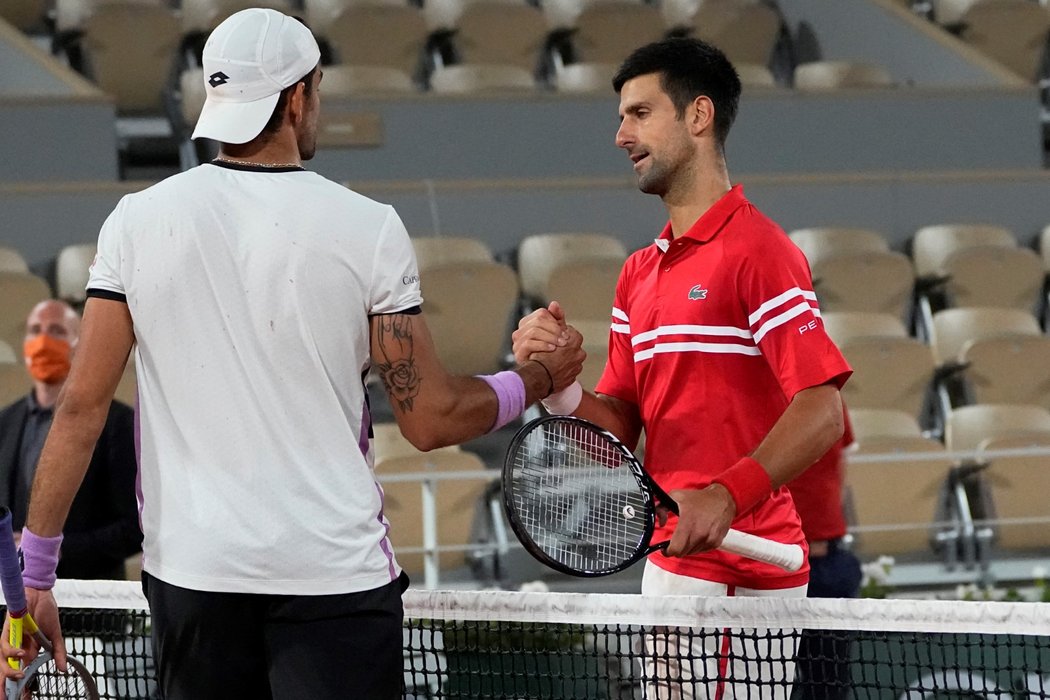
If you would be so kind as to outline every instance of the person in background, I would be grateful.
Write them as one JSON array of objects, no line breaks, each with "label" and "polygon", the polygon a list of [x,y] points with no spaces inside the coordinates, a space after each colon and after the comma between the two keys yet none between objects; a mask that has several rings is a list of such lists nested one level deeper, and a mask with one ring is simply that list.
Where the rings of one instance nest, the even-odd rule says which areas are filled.
[{"label": "person in background", "polygon": [[[842,545],[847,528],[843,510],[844,452],[854,440],[847,412],[844,410],[844,436],[819,460],[787,485],[796,506],[809,547],[810,580],[807,595],[812,598],[852,598],[858,596],[862,577],[860,561],[853,552]],[[796,682],[802,700],[844,700],[848,695],[850,686],[849,667],[851,637],[848,632],[823,630],[818,632],[804,631],[799,643]]]},{"label": "person in background", "polygon": [[[112,401],[83,481],[73,502],[65,525],[57,573],[60,578],[87,579],[125,579],[125,559],[141,550],[142,534],[139,526],[135,491],[136,469],[133,409],[117,401]],[[0,502],[12,511],[12,527],[19,538],[27,516],[30,487],[41,451],[52,422],[54,407],[66,382],[79,336],[80,318],[67,303],[48,299],[36,305],[27,318],[24,351],[25,363],[32,380],[32,390],[23,398],[0,410]]]}]

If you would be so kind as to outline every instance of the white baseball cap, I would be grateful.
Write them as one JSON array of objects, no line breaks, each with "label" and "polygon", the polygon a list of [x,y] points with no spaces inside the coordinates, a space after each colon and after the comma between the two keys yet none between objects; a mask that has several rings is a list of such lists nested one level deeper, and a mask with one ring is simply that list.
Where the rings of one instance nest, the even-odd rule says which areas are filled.
[{"label": "white baseball cap", "polygon": [[203,50],[203,76],[206,92],[206,100],[191,138],[210,138],[224,143],[241,144],[250,141],[260,134],[272,115],[282,90],[294,84],[318,65],[321,53],[310,29],[296,19],[271,9],[251,8],[233,14],[216,27],[209,37]]}]

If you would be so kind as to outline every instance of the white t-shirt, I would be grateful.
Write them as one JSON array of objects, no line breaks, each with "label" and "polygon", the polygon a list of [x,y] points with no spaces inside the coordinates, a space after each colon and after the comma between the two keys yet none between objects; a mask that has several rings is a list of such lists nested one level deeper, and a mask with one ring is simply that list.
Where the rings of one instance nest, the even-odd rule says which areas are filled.
[{"label": "white t-shirt", "polygon": [[257,593],[322,595],[368,590],[387,584],[400,574],[389,540],[382,491],[374,476],[369,445],[370,420],[363,380],[370,363],[369,315],[413,311],[421,304],[417,266],[408,234],[395,211],[311,172],[296,169],[274,172],[205,164],[123,198],[103,226],[88,286],[90,295],[126,300],[134,323],[138,393],[137,420],[141,518],[144,535],[144,570],[169,584],[196,590]]}]

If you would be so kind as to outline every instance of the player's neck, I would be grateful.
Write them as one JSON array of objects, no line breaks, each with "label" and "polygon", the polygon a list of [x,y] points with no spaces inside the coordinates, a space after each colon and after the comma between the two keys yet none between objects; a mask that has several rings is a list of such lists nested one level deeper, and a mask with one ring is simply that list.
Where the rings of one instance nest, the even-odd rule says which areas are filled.
[{"label": "player's neck", "polygon": [[280,167],[301,166],[302,162],[294,134],[289,130],[282,129],[276,134],[258,138],[246,144],[223,144],[217,159],[253,165]]},{"label": "player's neck", "polygon": [[699,218],[730,190],[731,183],[723,160],[721,166],[713,171],[698,174],[690,183],[676,191],[670,191],[662,198],[668,211],[673,236],[677,238],[689,231]]}]

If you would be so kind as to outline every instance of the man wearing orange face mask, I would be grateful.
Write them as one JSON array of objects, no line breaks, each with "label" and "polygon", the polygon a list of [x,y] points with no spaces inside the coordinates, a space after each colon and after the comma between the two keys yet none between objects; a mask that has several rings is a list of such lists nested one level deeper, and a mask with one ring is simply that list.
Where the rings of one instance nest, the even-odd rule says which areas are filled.
[{"label": "man wearing orange face mask", "polygon": [[[140,550],[142,536],[138,522],[135,491],[134,414],[128,406],[114,401],[96,447],[87,473],[73,504],[66,524],[58,571],[60,577],[93,579],[124,578],[124,559]],[[70,371],[71,359],[79,335],[80,319],[74,310],[63,301],[49,300],[36,305],[28,316],[23,350],[26,365],[34,387],[28,395],[0,411],[0,502],[12,511],[14,528],[18,533],[24,525],[27,512],[29,492],[40,453],[51,424],[53,408]]]}]

